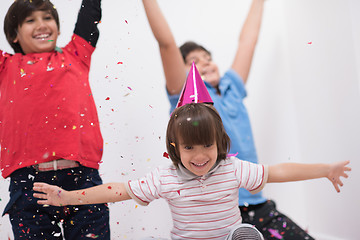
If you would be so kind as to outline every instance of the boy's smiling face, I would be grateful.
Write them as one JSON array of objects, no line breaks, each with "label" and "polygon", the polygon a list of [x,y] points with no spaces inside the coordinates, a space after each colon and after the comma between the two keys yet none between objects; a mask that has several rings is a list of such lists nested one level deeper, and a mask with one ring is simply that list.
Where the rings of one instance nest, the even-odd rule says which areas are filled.
[{"label": "boy's smiling face", "polygon": [[213,62],[210,54],[203,50],[199,49],[191,51],[186,57],[185,62],[188,71],[189,71],[193,61],[194,62],[203,80],[209,83],[211,86],[216,87],[218,86],[220,80],[220,76],[219,71],[217,65]]},{"label": "boy's smiling face", "polygon": [[215,164],[217,160],[218,154],[217,146],[215,140],[214,143],[206,145],[189,145],[180,143],[179,148],[179,154],[181,159],[181,163],[182,163],[184,167],[193,173],[198,176],[202,176],[208,173]]},{"label": "boy's smiling face", "polygon": [[34,11],[30,16],[26,17],[24,21],[21,26],[19,24],[16,38],[14,39],[14,43],[18,42],[23,50],[24,54],[32,53],[36,53],[49,52],[55,50],[57,38],[60,33],[56,22],[52,15],[47,11]]}]

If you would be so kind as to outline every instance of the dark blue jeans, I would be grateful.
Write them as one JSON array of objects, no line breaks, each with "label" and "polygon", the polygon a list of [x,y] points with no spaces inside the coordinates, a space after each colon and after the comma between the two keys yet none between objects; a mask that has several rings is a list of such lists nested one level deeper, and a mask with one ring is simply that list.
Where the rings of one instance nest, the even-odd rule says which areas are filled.
[{"label": "dark blue jeans", "polygon": [[251,205],[248,207],[240,207],[242,218],[243,223],[249,223],[256,226],[256,227],[263,235],[265,240],[276,240],[281,239],[290,240],[314,240],[307,232],[302,229],[288,217],[280,212],[276,209],[276,205],[274,201],[269,200],[264,203],[256,205]]},{"label": "dark blue jeans", "polygon": [[[33,197],[33,182],[45,182],[50,184],[59,186],[66,190],[73,190],[82,189],[102,184],[102,181],[99,175],[98,170],[81,166],[75,168],[59,170],[55,171],[39,172],[30,167],[20,169],[11,174],[11,178],[9,190],[10,194],[10,200],[5,209],[3,215],[8,213],[10,218],[14,235],[16,240],[22,239],[47,240],[57,240],[65,238],[67,240],[95,239],[102,240],[110,240],[109,217],[109,210],[106,204],[57,207],[51,206],[44,206],[37,204],[37,199]],[[59,225],[61,221],[63,227],[64,237],[62,234]]]}]

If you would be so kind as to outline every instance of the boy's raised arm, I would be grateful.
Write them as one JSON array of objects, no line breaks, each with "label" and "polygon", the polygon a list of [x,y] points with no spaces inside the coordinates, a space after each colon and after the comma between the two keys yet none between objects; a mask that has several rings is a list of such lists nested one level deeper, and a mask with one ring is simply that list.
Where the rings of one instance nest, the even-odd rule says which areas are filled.
[{"label": "boy's raised arm", "polygon": [[168,91],[170,95],[179,94],[181,91],[184,83],[186,79],[186,75],[185,64],[182,58],[181,52],[177,46],[175,40],[173,36],[170,28],[164,16],[161,11],[159,6],[156,0],[143,0],[143,3],[147,18],[154,36],[158,43],[163,67],[166,80],[166,86]]},{"label": "boy's raised arm", "polygon": [[34,185],[33,190],[42,193],[34,193],[34,197],[43,200],[38,200],[38,204],[47,205],[59,206],[72,205],[80,205],[93,204],[113,202],[121,201],[131,199],[126,190],[124,183],[112,183],[104,184],[89,188],[71,191],[66,191],[59,187],[54,185],[50,185],[45,183],[35,182]]},{"label": "boy's raised arm", "polygon": [[344,186],[340,178],[341,177],[347,178],[348,176],[346,172],[351,170],[351,168],[347,166],[349,163],[349,161],[343,161],[330,164],[311,164],[289,163],[283,163],[271,166],[269,166],[268,178],[267,183],[276,182],[280,182],[299,181],[319,178],[326,177],[331,181],[337,192],[340,192],[339,186]]},{"label": "boy's raised arm", "polygon": [[238,41],[238,45],[234,60],[232,64],[232,69],[236,71],[241,77],[246,84],[246,80],[247,81],[251,66],[253,57],[259,34],[262,19],[264,3],[265,0],[253,0],[250,7],[248,14],[241,31]]},{"label": "boy's raised arm", "polygon": [[78,35],[87,41],[94,47],[96,46],[99,36],[99,29],[98,31],[97,24],[101,22],[100,21],[102,16],[101,7],[101,0],[83,0],[78,15],[77,21],[75,26],[74,33]]}]

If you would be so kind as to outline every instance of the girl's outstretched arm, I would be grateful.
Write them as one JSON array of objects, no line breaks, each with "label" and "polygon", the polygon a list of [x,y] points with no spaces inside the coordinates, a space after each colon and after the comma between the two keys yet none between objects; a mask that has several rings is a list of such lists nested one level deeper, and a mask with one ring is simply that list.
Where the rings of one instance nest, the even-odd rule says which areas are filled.
[{"label": "girl's outstretched arm", "polygon": [[34,185],[33,190],[42,193],[34,193],[33,196],[40,199],[37,204],[58,206],[73,205],[81,205],[103,203],[114,202],[126,200],[131,199],[126,190],[124,183],[112,183],[104,184],[89,188],[71,191],[67,191],[57,186],[39,182],[35,182]]},{"label": "girl's outstretched arm", "polygon": [[341,177],[347,178],[348,176],[346,172],[351,170],[351,168],[347,166],[351,161],[343,161],[330,164],[311,164],[289,163],[285,163],[269,166],[268,183],[273,182],[280,182],[299,181],[319,178],[326,177],[331,181],[337,192],[341,192],[339,186],[344,186],[340,178]]},{"label": "girl's outstretched arm", "polygon": [[263,10],[265,0],[253,0],[250,7],[248,14],[241,31],[238,41],[238,45],[234,60],[232,64],[232,69],[236,71],[241,77],[246,84],[246,80],[247,81],[251,66],[253,57],[259,34],[262,20]]},{"label": "girl's outstretched arm", "polygon": [[180,51],[176,44],[175,40],[173,36],[170,28],[164,16],[161,11],[159,6],[156,0],[143,0],[144,9],[153,34],[158,43],[164,72],[166,81],[166,86],[168,91],[170,95],[179,94],[181,91],[184,83],[186,79],[186,70],[184,62]]}]

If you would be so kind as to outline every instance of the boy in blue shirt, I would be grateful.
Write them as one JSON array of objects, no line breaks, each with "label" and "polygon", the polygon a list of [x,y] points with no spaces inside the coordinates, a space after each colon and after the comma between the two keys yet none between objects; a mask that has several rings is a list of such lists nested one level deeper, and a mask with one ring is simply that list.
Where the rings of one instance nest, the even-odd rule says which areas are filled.
[{"label": "boy in blue shirt", "polygon": [[[192,42],[187,42],[178,48],[170,29],[158,5],[156,0],[143,0],[144,6],[151,29],[158,43],[165,75],[168,94],[172,112],[176,106],[188,72],[193,61],[195,63],[203,79],[216,108],[222,119],[226,130],[232,142],[230,153],[235,154],[240,159],[255,163],[258,162],[254,141],[248,114],[243,102],[246,95],[245,85],[247,81],[260,29],[263,10],[265,0],[253,0],[238,41],[238,47],[231,68],[221,77],[217,66],[212,60],[210,52],[202,46]],[[274,202],[263,197],[261,192],[252,196],[247,190],[239,189],[239,206],[241,210],[243,221],[255,225],[263,234],[265,239],[277,239],[273,232],[279,233],[285,239],[314,239],[289,218],[277,210]]]}]

